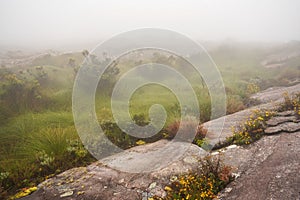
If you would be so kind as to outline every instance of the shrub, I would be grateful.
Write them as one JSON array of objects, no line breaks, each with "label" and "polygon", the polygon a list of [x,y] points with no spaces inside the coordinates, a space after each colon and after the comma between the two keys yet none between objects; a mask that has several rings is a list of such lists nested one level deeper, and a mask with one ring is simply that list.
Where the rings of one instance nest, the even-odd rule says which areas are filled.
[{"label": "shrub", "polygon": [[274,112],[266,110],[267,111],[254,110],[252,114],[243,124],[236,128],[233,128],[233,136],[228,138],[227,141],[230,143],[241,145],[245,144],[249,144],[261,138],[264,134],[264,131],[266,124],[264,123],[274,115]]},{"label": "shrub", "polygon": [[228,95],[227,101],[227,105],[226,114],[231,114],[239,111],[245,109],[246,106],[244,104],[242,100],[239,96],[235,95],[230,95],[229,97]]},{"label": "shrub", "polygon": [[295,114],[298,119],[300,119],[300,93],[297,93],[294,98],[293,101],[293,105]]},{"label": "shrub", "polygon": [[[195,124],[194,120],[185,120],[181,122],[180,121],[176,121],[171,124],[165,128],[165,131],[167,134],[166,138],[169,139],[173,139],[176,135],[179,129],[179,128],[181,124],[183,128],[183,132],[182,134],[190,134],[191,136],[195,135],[194,139],[194,143],[197,144],[199,144],[205,137],[207,133],[207,131],[202,125],[198,125],[196,130],[193,129],[195,125]],[[185,135],[183,135],[182,137],[184,140],[185,136]]]},{"label": "shrub", "polygon": [[252,94],[256,93],[260,91],[260,89],[258,85],[254,83],[249,83],[247,86],[247,90],[246,90],[248,94]]},{"label": "shrub", "polygon": [[284,100],[284,101],[281,105],[279,109],[279,111],[294,110],[295,114],[295,115],[299,120],[300,116],[300,93],[297,93],[291,96],[286,92],[283,94]]},{"label": "shrub", "polygon": [[174,181],[169,185],[164,188],[167,192],[167,196],[165,199],[169,200],[178,199],[200,199],[198,200],[205,199],[214,199],[221,190],[225,188],[228,183],[233,180],[233,176],[231,174],[231,167],[225,165],[221,162],[219,157],[214,158],[209,156],[200,161],[201,166],[198,173],[191,173],[180,176],[177,180]]}]

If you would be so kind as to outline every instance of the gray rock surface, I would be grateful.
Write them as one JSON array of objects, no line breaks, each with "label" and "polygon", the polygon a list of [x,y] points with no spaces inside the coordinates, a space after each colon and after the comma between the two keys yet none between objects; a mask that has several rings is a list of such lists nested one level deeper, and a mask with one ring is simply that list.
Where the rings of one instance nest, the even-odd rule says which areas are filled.
[{"label": "gray rock surface", "polygon": [[279,116],[293,116],[294,115],[294,111],[289,110],[287,111],[280,112],[275,115]]},{"label": "gray rock surface", "polygon": [[290,132],[288,133],[294,132],[300,130],[300,123],[292,122],[285,122],[287,123],[280,124],[276,126],[272,127],[269,127],[265,129],[265,134],[269,135],[274,134],[281,132]]},{"label": "gray rock surface", "polygon": [[300,91],[299,90],[300,84],[295,85],[290,87],[282,87],[270,88],[264,91],[258,93],[252,96],[252,98],[259,100],[262,103],[276,102],[280,102],[284,100],[283,96],[282,95],[283,93],[288,92],[288,94],[293,94]]},{"label": "gray rock surface", "polygon": [[294,133],[281,133],[281,134],[264,137],[257,142],[250,145],[246,148],[241,147],[224,152],[224,159],[228,164],[236,163],[236,167],[238,168],[237,172],[241,176],[229,184],[225,190],[219,195],[220,199],[233,200],[295,200],[300,199],[300,175],[299,171],[300,167],[300,149],[299,145],[300,139],[300,132],[296,132]]},{"label": "gray rock surface", "polygon": [[267,121],[266,124],[269,126],[275,126],[281,124],[285,122],[293,122],[297,120],[295,116],[284,116],[280,115],[282,116],[276,116]]}]

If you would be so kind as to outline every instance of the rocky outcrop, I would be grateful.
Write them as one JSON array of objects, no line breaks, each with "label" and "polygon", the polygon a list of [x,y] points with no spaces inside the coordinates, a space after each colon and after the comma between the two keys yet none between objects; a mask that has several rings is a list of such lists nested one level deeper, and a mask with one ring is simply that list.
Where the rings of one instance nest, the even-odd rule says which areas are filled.
[{"label": "rocky outcrop", "polygon": [[[261,92],[256,94],[250,97],[261,102],[261,104],[242,111],[213,120],[210,121],[203,124],[203,127],[207,129],[208,131],[207,137],[212,145],[224,142],[228,137],[232,136],[232,127],[235,127],[239,125],[243,122],[249,117],[253,110],[257,110],[266,109],[270,110],[275,109],[279,107],[280,103],[284,102],[283,93],[287,92],[288,94],[292,95],[300,91],[300,84],[289,87],[276,88],[276,89],[272,88]],[[291,115],[291,112],[286,112],[281,115]]]},{"label": "rocky outcrop", "polygon": [[264,137],[260,140],[250,145],[246,148],[239,147],[225,151],[224,156],[224,161],[229,164],[233,164],[238,169],[237,171],[238,177],[226,187],[224,191],[219,194],[220,199],[233,200],[264,200],[266,199],[283,200],[300,199],[300,176],[299,172],[300,168],[300,149],[299,145],[300,139],[300,132],[296,132],[294,133],[285,133]]},{"label": "rocky outcrop", "polygon": [[272,199],[288,200],[293,199],[300,199],[300,176],[299,172],[300,168],[300,149],[299,145],[300,139],[300,122],[294,114],[294,111],[278,112],[273,118],[266,122],[267,126],[264,133],[271,136],[264,137],[260,140],[246,147],[241,147],[233,145],[213,153],[211,154],[216,155],[222,152],[225,163],[234,167],[238,175],[237,179],[230,183],[224,191],[219,195],[220,199],[225,199],[232,200],[239,199],[243,200]]},{"label": "rocky outcrop", "polygon": [[293,132],[300,131],[300,121],[297,117],[293,115],[294,113],[294,111],[289,111],[291,112],[286,111],[284,112],[280,112],[275,115],[277,116],[275,116],[266,122],[267,127],[264,132],[266,133],[264,134],[270,135],[282,132],[286,132],[290,133]]},{"label": "rocky outcrop", "polygon": [[274,127],[269,127],[265,129],[265,134],[269,135],[278,133],[283,132],[289,132],[287,133],[295,132],[299,130],[300,130],[300,123],[294,122],[285,122],[287,123],[283,123],[278,125]]},{"label": "rocky outcrop", "polygon": [[252,98],[258,100],[262,103],[278,102],[282,102],[284,100],[283,93],[288,92],[289,94],[293,94],[297,92],[299,92],[300,84],[298,84],[293,86],[287,87],[280,87],[270,88],[266,90],[253,95]]},{"label": "rocky outcrop", "polygon": [[[187,148],[186,152],[178,159],[167,166],[155,171],[142,173],[131,173],[115,169],[98,161],[86,167],[74,168],[45,181],[38,186],[40,189],[36,192],[23,199],[38,200],[42,199],[47,200],[63,199],[70,200],[76,199],[87,200],[95,199],[98,200],[105,200],[109,199],[114,200],[123,200],[147,199],[155,195],[163,197],[167,194],[164,190],[165,185],[169,183],[171,178],[176,174],[186,173],[190,171],[194,171],[199,168],[199,164],[198,160],[205,156],[207,152],[195,145],[187,143],[180,142],[178,143],[172,143],[174,149],[181,149],[183,145]],[[109,160],[113,163],[121,157],[122,157],[121,161],[128,167],[132,168],[140,163],[144,163],[142,161],[132,157],[136,153],[142,153],[139,155],[144,155],[144,158],[140,157],[139,158],[147,160],[155,159],[156,158],[149,158],[147,152],[151,152],[154,148],[163,148],[163,146],[170,142],[166,140],[161,140],[155,143],[135,147],[122,154],[122,156],[118,155],[106,158],[106,164]],[[160,155],[156,155],[158,160],[160,159]]]}]

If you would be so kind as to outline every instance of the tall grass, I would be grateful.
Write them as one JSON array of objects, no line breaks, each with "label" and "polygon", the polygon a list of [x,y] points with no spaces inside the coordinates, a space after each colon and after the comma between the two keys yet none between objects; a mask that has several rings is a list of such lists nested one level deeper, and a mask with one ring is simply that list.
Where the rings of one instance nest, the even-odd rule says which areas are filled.
[{"label": "tall grass", "polygon": [[88,164],[94,160],[90,154],[83,147],[77,135],[73,122],[71,113],[65,112],[60,113],[48,112],[35,114],[31,112],[13,119],[5,126],[0,128],[0,173],[8,175],[2,179],[0,176],[0,189],[7,191],[13,191],[18,188],[37,184],[43,180],[47,175],[58,172],[77,166]]}]

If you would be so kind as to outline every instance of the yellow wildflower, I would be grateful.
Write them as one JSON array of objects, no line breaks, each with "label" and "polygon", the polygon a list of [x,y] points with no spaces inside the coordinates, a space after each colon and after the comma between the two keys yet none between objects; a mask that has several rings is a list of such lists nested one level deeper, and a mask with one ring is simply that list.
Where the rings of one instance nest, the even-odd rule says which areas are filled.
[{"label": "yellow wildflower", "polygon": [[172,191],[172,188],[168,186],[167,186],[163,189],[167,191]]},{"label": "yellow wildflower", "polygon": [[142,140],[139,140],[135,143],[138,145],[142,145],[146,144],[146,142]]}]

